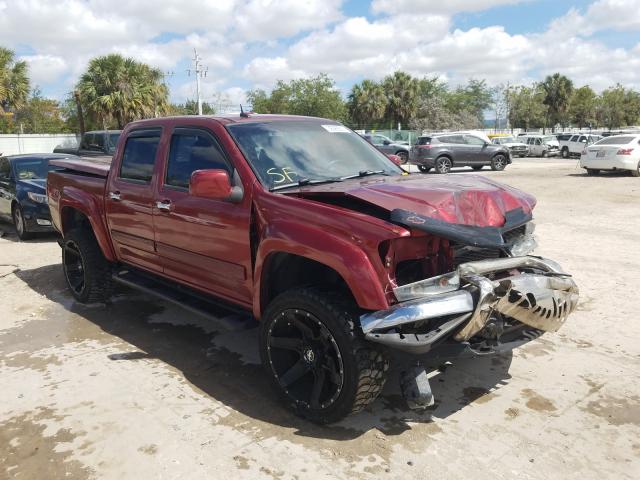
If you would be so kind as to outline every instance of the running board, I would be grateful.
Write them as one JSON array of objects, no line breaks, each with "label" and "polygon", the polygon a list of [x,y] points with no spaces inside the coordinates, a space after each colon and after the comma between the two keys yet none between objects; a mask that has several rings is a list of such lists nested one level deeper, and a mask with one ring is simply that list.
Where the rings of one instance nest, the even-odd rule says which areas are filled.
[{"label": "running board", "polygon": [[120,269],[112,275],[113,280],[117,283],[156,297],[177,305],[191,312],[204,317],[214,322],[226,331],[233,331],[242,330],[254,327],[256,322],[250,311],[241,308],[221,300],[214,298],[190,288],[143,272],[126,268],[128,269]]}]

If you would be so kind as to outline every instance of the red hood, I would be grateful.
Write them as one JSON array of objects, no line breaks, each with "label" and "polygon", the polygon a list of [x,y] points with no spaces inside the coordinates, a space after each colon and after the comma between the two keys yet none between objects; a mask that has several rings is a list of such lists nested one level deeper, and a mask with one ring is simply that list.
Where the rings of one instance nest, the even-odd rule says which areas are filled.
[{"label": "red hood", "polygon": [[414,212],[424,216],[454,224],[484,227],[501,227],[505,222],[505,212],[520,208],[527,214],[531,212],[537,202],[534,197],[515,188],[495,182],[483,176],[464,174],[442,175],[422,175],[415,174],[407,176],[377,177],[301,188],[301,192],[334,194],[341,193],[348,197],[353,197],[391,211],[400,209]]}]

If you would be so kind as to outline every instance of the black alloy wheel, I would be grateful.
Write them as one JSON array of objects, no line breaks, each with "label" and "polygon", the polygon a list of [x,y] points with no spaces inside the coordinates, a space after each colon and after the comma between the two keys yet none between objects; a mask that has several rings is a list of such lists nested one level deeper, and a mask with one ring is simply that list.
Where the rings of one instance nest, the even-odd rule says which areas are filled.
[{"label": "black alloy wheel", "polygon": [[341,353],[333,335],[317,317],[309,312],[297,309],[286,309],[271,324],[267,334],[268,338],[267,349],[269,364],[273,374],[286,395],[296,404],[305,408],[322,409],[330,407],[339,396],[344,384],[344,367]]},{"label": "black alloy wheel", "polygon": [[62,253],[63,261],[63,269],[68,285],[71,289],[74,295],[80,297],[83,295],[86,284],[86,272],[84,260],[77,244],[71,240],[67,240],[64,244]]},{"label": "black alloy wheel", "polygon": [[450,172],[452,167],[452,162],[450,158],[446,157],[443,156],[436,159],[435,164],[435,171],[440,174],[445,174]]}]

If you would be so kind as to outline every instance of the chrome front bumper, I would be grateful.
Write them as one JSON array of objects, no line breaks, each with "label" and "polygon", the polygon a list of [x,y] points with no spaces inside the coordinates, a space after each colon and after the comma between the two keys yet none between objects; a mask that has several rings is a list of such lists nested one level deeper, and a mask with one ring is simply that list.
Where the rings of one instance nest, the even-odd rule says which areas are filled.
[{"label": "chrome front bumper", "polygon": [[[360,320],[363,332],[369,340],[400,348],[409,344],[409,350],[423,351],[440,340],[450,337],[459,342],[468,341],[484,328],[496,312],[539,330],[548,331],[557,331],[577,306],[579,291],[574,281],[554,261],[534,256],[523,256],[479,261],[462,264],[453,272],[396,288],[394,292],[400,302],[388,309],[361,315]],[[401,328],[414,326],[420,333],[403,334]],[[430,329],[431,321],[438,325]],[[447,321],[442,324],[443,316]]]}]

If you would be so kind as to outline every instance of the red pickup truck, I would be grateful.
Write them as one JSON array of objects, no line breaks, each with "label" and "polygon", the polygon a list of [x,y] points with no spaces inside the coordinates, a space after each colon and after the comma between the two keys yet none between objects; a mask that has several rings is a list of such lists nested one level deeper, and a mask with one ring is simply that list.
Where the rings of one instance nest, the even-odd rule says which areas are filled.
[{"label": "red pickup truck", "polygon": [[[315,422],[332,422],[363,408],[377,397],[385,383],[390,348],[417,354],[489,354],[514,348],[546,331],[556,331],[577,305],[578,290],[571,278],[553,261],[528,255],[535,245],[532,220],[533,196],[472,174],[433,176],[408,174],[358,135],[335,121],[305,117],[242,114],[234,117],[174,117],[133,122],[124,129],[112,160],[64,160],[51,162],[62,168],[48,176],[48,195],[53,224],[62,235],[62,263],[70,291],[79,302],[107,302],[115,283],[123,283],[205,313],[212,311],[214,301],[252,313],[260,322],[260,348],[263,364],[280,396],[299,414]],[[423,406],[433,401],[424,369],[403,377],[403,391],[412,405]]]}]

